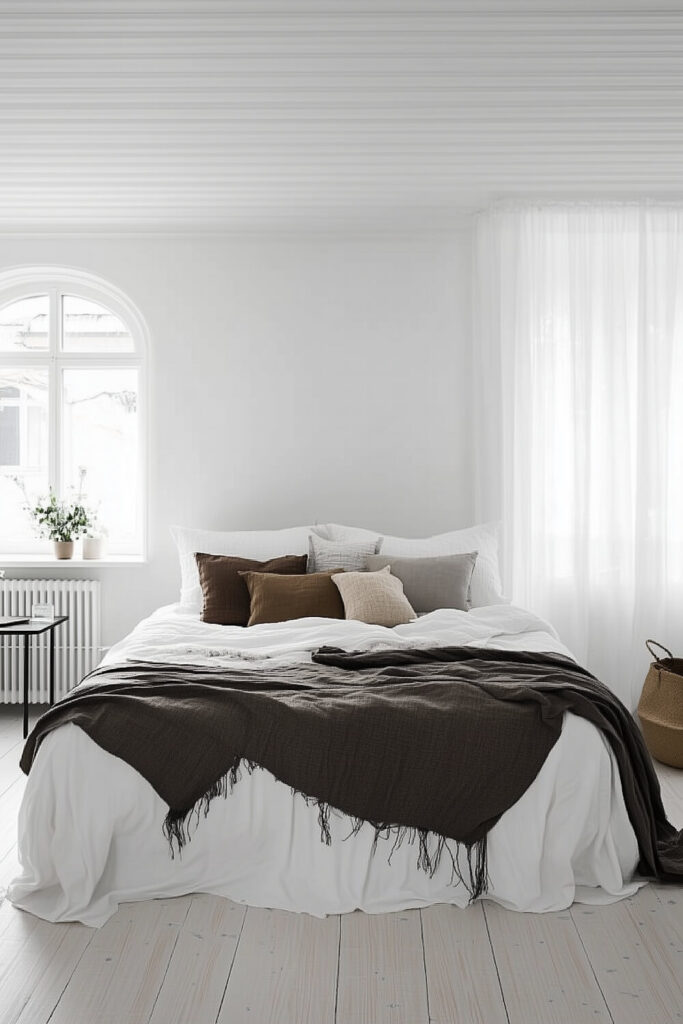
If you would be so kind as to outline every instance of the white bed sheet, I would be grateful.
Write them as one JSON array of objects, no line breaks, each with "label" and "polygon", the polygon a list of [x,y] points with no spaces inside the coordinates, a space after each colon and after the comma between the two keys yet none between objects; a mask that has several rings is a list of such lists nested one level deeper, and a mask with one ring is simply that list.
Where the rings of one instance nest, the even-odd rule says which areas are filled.
[{"label": "white bed sheet", "polygon": [[[252,905],[307,912],[319,916],[358,909],[376,913],[445,902],[463,906],[469,901],[465,887],[453,883],[447,857],[432,878],[416,868],[417,848],[405,842],[389,859],[390,843],[381,841],[372,855],[373,831],[367,826],[347,841],[348,821],[338,814],[332,816],[332,846],[321,843],[316,810],[264,770],[245,775],[227,799],[215,799],[180,857],[171,858],[161,828],[167,808],[148,783],[127,764],[102,750],[79,728],[67,724],[44,740],[30,774],[19,818],[19,855],[22,872],[9,886],[8,897],[16,905],[50,921],[76,920],[98,927],[124,902],[203,891]],[[513,910],[548,911],[568,907],[572,902],[605,903],[632,894],[641,883],[633,878],[638,857],[636,840],[626,813],[615,759],[599,731],[581,718],[566,714],[562,734],[533,784],[490,832],[488,843],[490,884],[488,897]],[[177,605],[159,609],[105,656],[105,664],[131,659],[232,665],[248,671],[269,664],[309,660],[310,651],[326,643],[349,649],[460,644],[568,653],[546,622],[510,605],[482,608],[466,613],[444,609],[392,630],[354,622],[314,619],[242,629],[207,625]]]}]

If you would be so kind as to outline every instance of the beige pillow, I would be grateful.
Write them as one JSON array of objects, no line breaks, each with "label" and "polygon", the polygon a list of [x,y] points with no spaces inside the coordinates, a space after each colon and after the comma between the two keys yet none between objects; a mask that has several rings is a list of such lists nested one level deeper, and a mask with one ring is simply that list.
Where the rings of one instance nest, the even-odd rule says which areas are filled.
[{"label": "beige pillow", "polygon": [[346,618],[382,626],[391,627],[410,622],[416,618],[416,613],[404,594],[402,582],[392,574],[388,566],[376,572],[345,572],[333,576],[332,581],[340,592],[344,606]]}]

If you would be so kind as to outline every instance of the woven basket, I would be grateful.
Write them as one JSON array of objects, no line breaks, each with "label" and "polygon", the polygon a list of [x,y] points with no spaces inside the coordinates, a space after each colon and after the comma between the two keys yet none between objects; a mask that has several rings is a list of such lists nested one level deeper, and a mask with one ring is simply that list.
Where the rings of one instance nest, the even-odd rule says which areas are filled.
[{"label": "woven basket", "polygon": [[[660,762],[683,769],[683,658],[674,658],[666,648],[653,641],[647,641],[646,645],[653,659],[646,677],[638,707],[638,712],[644,737],[651,754]],[[663,658],[657,656],[653,646],[661,649],[668,656]]]}]

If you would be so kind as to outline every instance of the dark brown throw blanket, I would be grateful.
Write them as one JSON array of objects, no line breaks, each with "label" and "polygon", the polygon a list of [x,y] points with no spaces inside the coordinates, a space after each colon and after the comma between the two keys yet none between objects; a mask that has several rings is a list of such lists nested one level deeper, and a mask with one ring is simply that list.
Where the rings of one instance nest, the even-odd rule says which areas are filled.
[{"label": "dark brown throw blanket", "polygon": [[[393,836],[395,846],[406,838],[419,841],[418,866],[434,873],[445,848],[450,855],[455,875],[466,883],[473,898],[486,891],[486,834],[530,786],[560,734],[564,712],[570,711],[599,726],[617,757],[627,809],[639,843],[641,873],[667,880],[683,877],[683,837],[667,821],[651,760],[631,715],[607,688],[570,660],[558,655],[456,647],[354,654],[323,647],[308,665],[251,671],[129,662],[91,672],[86,685],[63,699],[41,718],[27,740],[20,765],[27,774],[43,736],[68,721],[79,725],[97,744],[137,769],[169,806],[164,831],[181,848],[189,839],[189,826],[217,795],[226,796],[240,777],[240,768],[262,767],[318,806],[322,838],[330,842],[329,810],[334,807],[352,818],[352,832],[368,821],[379,835]],[[467,847],[470,879],[463,879],[447,839]]]}]

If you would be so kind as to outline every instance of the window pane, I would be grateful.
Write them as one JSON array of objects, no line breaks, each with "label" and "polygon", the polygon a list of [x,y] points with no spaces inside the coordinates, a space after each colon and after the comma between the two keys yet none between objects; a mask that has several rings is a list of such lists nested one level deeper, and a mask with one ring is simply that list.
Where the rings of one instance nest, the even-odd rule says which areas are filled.
[{"label": "window pane", "polygon": [[48,328],[49,300],[47,295],[42,295],[23,298],[4,306],[0,311],[0,351],[16,352],[45,351],[48,346]]},{"label": "window pane", "polygon": [[63,479],[65,488],[73,487],[78,491],[81,474],[84,470],[83,495],[87,505],[98,507],[99,517],[109,536],[109,549],[113,552],[133,553],[140,550],[140,526],[138,460],[138,370],[131,368],[81,368],[63,370]]},{"label": "window pane", "polygon": [[36,546],[36,536],[24,507],[48,491],[48,370],[43,368],[0,368],[0,535],[2,548],[8,550],[22,549],[27,552]]},{"label": "window pane", "polygon": [[71,352],[134,352],[133,341],[127,329],[121,320],[109,310],[95,302],[80,297],[64,295],[63,300],[63,350]]}]

